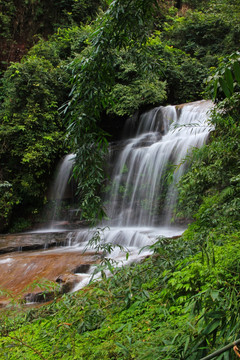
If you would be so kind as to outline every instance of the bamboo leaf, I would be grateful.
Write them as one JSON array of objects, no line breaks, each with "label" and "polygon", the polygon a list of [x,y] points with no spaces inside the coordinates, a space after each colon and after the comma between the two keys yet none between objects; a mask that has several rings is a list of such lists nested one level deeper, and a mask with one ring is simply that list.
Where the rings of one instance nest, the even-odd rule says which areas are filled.
[{"label": "bamboo leaf", "polygon": [[187,336],[187,337],[184,348],[184,354],[185,354],[188,348],[190,340],[190,336]]},{"label": "bamboo leaf", "polygon": [[208,324],[206,328],[203,330],[203,334],[206,335],[211,334],[220,324],[221,320],[214,320],[209,324]]},{"label": "bamboo leaf", "polygon": [[230,351],[228,351],[224,353],[224,360],[229,360],[230,359],[229,352]]},{"label": "bamboo leaf", "polygon": [[123,329],[126,325],[127,324],[123,324],[116,330],[114,331],[117,333],[123,330]]}]

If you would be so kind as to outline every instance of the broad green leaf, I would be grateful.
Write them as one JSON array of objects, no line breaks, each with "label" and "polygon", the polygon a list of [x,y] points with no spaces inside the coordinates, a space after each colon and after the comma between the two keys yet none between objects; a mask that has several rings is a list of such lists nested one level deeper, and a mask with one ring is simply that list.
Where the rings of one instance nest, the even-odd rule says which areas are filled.
[{"label": "broad green leaf", "polygon": [[240,66],[239,62],[235,62],[233,65],[233,69],[235,78],[239,86],[240,84]]},{"label": "broad green leaf", "polygon": [[219,78],[219,82],[222,89],[226,97],[230,98],[231,94],[227,85],[227,84],[223,78]]},{"label": "broad green leaf", "polygon": [[233,92],[233,78],[231,70],[227,68],[225,71],[225,78],[229,91],[230,89],[231,95]]},{"label": "broad green leaf", "polygon": [[216,79],[214,82],[214,86],[213,99],[216,99],[217,95],[218,84],[218,80]]}]

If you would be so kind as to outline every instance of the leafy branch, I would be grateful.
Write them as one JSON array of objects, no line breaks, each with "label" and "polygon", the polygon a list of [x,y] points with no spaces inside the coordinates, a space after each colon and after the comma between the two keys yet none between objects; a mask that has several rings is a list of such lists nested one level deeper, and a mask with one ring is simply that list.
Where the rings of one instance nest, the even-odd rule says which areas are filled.
[{"label": "leafy branch", "polygon": [[95,24],[94,29],[88,40],[90,45],[83,53],[70,64],[70,69],[72,72],[72,85],[71,98],[64,110],[67,114],[68,126],[68,136],[71,146],[76,154],[76,162],[74,170],[74,175],[78,181],[78,192],[80,196],[81,208],[81,216],[93,220],[103,218],[105,214],[101,204],[101,200],[99,194],[104,178],[104,173],[103,169],[104,161],[104,157],[108,148],[108,134],[100,129],[99,124],[102,112],[114,101],[110,94],[114,84],[115,73],[114,64],[114,50],[124,48],[133,48],[140,49],[146,43],[153,19],[153,12],[157,7],[157,0],[144,0],[139,1],[133,0],[113,0],[110,5],[109,8],[102,17],[97,20]]},{"label": "leafy branch", "polygon": [[235,52],[227,58],[222,59],[217,69],[212,69],[212,75],[208,77],[207,81],[208,83],[207,91],[209,92],[213,100],[221,100],[226,97],[226,98],[230,98],[234,93],[240,91],[240,52]]}]

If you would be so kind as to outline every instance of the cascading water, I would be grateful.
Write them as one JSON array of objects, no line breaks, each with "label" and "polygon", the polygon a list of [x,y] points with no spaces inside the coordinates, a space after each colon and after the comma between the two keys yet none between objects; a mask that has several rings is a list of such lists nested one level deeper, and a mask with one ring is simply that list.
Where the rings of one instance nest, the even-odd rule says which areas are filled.
[{"label": "cascading water", "polygon": [[57,213],[59,209],[60,208],[65,195],[67,186],[72,173],[73,163],[74,163],[75,155],[73,154],[69,154],[64,157],[59,165],[54,183],[53,184],[51,192],[49,197],[54,203],[54,205],[51,212],[49,216],[49,218],[51,221],[50,228],[54,228],[55,227],[55,223],[57,219]]},{"label": "cascading water", "polygon": [[[186,169],[188,163],[180,164],[191,151],[193,147],[200,147],[206,142],[210,129],[208,122],[208,112],[213,106],[212,101],[200,101],[176,106],[157,107],[141,115],[137,124],[135,119],[131,119],[127,122],[125,130],[125,140],[121,140],[112,147],[113,160],[114,164],[111,177],[111,186],[107,186],[109,190],[105,200],[105,206],[110,219],[101,226],[109,226],[100,237],[106,242],[116,243],[129,247],[133,250],[138,250],[143,245],[147,245],[153,241],[157,235],[170,236],[182,233],[183,228],[170,226],[172,211],[177,200],[176,184]],[[71,172],[74,159],[72,154],[65,157],[59,169],[57,178],[53,187],[52,198],[59,199],[56,204],[61,201]],[[82,229],[69,236],[69,242],[75,246],[85,246],[93,234],[93,230]],[[167,180],[169,166],[177,167],[173,174],[173,180],[169,186]],[[121,148],[116,158],[116,148]],[[53,220],[56,215],[56,208],[53,213]]]},{"label": "cascading water", "polygon": [[211,101],[201,101],[180,106],[157,107],[141,116],[134,138],[126,139],[123,145],[123,149],[116,161],[113,171],[111,192],[106,198],[106,203],[107,213],[111,215],[110,226],[155,226],[161,224],[169,225],[172,211],[177,199],[176,184],[186,169],[187,163],[178,167],[173,176],[173,180],[170,186],[167,185],[166,179],[170,165],[178,166],[193,147],[201,147],[205,142],[209,133],[209,127],[207,123],[207,112],[212,106]]},{"label": "cascading water", "polygon": [[[127,248],[130,256],[127,261],[125,255],[118,246],[108,256],[124,264],[140,259],[139,251],[142,247],[153,244],[158,236],[171,237],[182,233],[185,228],[170,225],[172,210],[177,200],[176,184],[186,169],[187,163],[180,165],[185,157],[190,153],[193,147],[200,147],[206,142],[210,129],[207,120],[209,111],[213,105],[210,101],[198,101],[198,102],[176,106],[158,107],[141,115],[138,121],[131,119],[127,122],[125,132],[125,139],[112,145],[110,154],[111,184],[106,186],[105,208],[110,219],[100,226],[103,230],[83,228],[66,233],[67,246],[49,251],[54,253],[65,252],[78,252],[84,250],[91,239],[97,235],[100,243],[110,243],[114,245],[118,244]],[[74,155],[68,155],[63,161],[59,169],[57,178],[54,184],[51,198],[57,200],[56,207],[53,212],[52,219],[56,219],[56,214],[58,203],[63,198],[73,165]],[[91,266],[88,274],[80,274],[79,283],[73,290],[77,290],[88,283],[93,268]],[[171,184],[167,183],[168,170],[170,166],[176,166]],[[148,252],[141,252],[141,256],[145,256]]]},{"label": "cascading water", "polygon": [[[211,129],[208,123],[208,112],[214,105],[209,101],[201,101],[177,106],[159,107],[142,114],[136,127],[135,120],[128,122],[125,131],[125,140],[112,146],[113,165],[110,190],[105,200],[105,205],[110,218],[108,222],[109,228],[105,229],[101,235],[102,241],[127,247],[131,255],[128,261],[136,261],[139,257],[139,249],[156,241],[157,236],[171,237],[175,235],[179,235],[184,231],[183,227],[170,226],[172,211],[177,200],[176,184],[181,176],[186,171],[187,163],[180,165],[194,147],[201,147],[206,141]],[[86,230],[82,230],[74,237],[75,246],[83,246],[94,234]],[[166,179],[170,164],[176,167],[171,185],[167,183]],[[118,248],[109,256],[122,261],[125,265],[124,255]],[[86,284],[87,278],[76,286],[76,291]],[[121,148],[119,153],[116,158],[116,148]],[[131,137],[126,136],[129,128]],[[131,131],[135,128],[135,134]]]}]

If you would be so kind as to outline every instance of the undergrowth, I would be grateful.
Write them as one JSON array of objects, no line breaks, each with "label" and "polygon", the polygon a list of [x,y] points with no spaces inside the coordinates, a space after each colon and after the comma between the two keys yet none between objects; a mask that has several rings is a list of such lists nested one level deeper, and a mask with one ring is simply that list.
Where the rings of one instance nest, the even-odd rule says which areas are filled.
[{"label": "undergrowth", "polygon": [[[189,241],[189,229],[187,235],[175,240],[160,238],[152,248],[154,254],[138,264],[115,270],[113,276],[94,282],[79,292],[65,295],[60,300],[56,299],[49,305],[23,312],[1,312],[1,328],[0,353],[2,359],[109,359],[175,359],[196,360],[236,339],[239,335],[240,328],[239,313],[239,293],[240,289],[239,270],[240,245],[238,232],[230,233],[221,238],[205,245],[205,249],[195,241]],[[234,352],[229,351],[216,359],[234,359]]]}]

